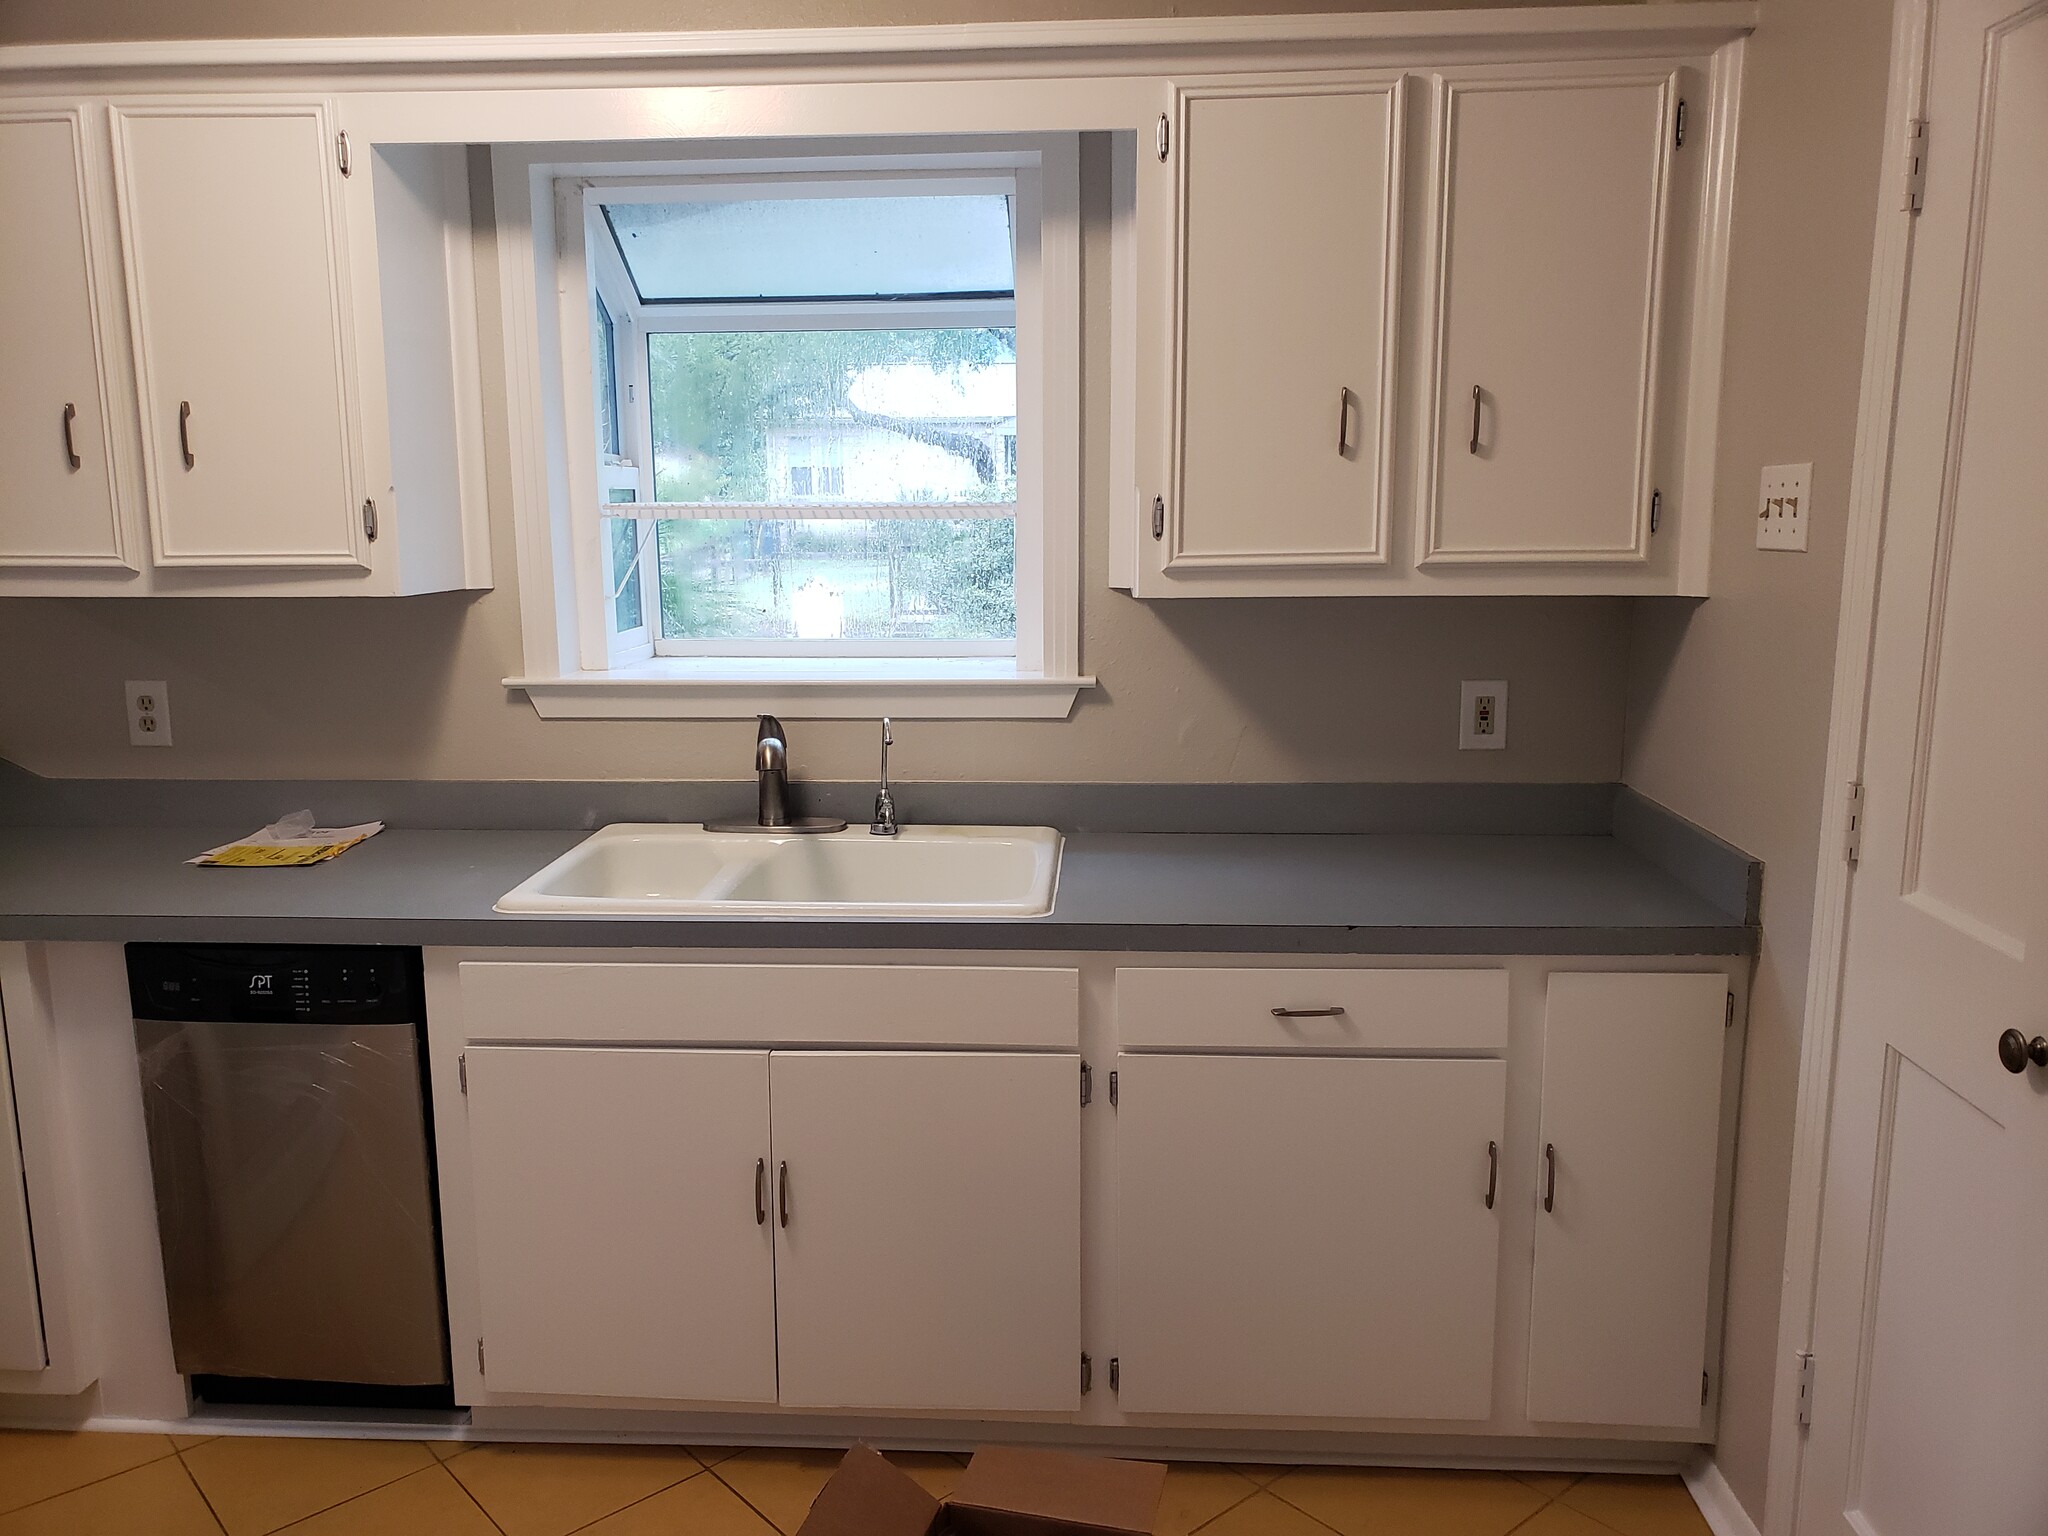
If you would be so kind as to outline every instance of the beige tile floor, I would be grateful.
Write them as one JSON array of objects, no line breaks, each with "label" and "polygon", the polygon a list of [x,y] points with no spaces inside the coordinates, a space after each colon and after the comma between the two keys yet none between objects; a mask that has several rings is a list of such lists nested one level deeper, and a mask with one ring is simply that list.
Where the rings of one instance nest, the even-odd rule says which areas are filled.
[{"label": "beige tile floor", "polygon": [[[425,1536],[793,1536],[838,1452],[639,1446],[545,1446],[0,1431],[0,1536]],[[1168,1479],[1158,1536],[1559,1536],[1711,1536],[1678,1479],[1193,1464],[1174,1465]],[[960,1456],[903,1453],[891,1456],[938,1495],[949,1490],[965,1463]]]}]

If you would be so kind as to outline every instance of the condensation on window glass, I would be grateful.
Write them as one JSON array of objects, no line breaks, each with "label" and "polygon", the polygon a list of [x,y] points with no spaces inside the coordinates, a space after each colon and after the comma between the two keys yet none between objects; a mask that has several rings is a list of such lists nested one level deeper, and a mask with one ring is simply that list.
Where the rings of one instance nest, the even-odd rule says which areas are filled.
[{"label": "condensation on window glass", "polygon": [[[605,520],[610,549],[611,580],[617,590],[613,599],[614,629],[621,634],[640,629],[645,621],[642,576],[650,563],[641,558],[640,541],[644,525],[625,518],[610,518]],[[629,489],[613,489],[607,499],[615,503],[631,503],[635,494]]]},{"label": "condensation on window glass", "polygon": [[593,380],[596,414],[598,452],[618,456],[621,452],[621,426],[617,386],[616,334],[613,318],[599,295],[593,290],[592,343]]},{"label": "condensation on window glass", "polygon": [[668,502],[767,502],[810,499],[892,504],[1002,502],[1015,499],[1016,373],[1015,330],[988,329],[753,331],[651,334],[648,339],[655,499]]},{"label": "condensation on window glass", "polygon": [[854,641],[1013,642],[1016,634],[1015,520],[1007,516],[970,518],[666,519],[658,524],[661,633],[671,639],[816,642]]}]

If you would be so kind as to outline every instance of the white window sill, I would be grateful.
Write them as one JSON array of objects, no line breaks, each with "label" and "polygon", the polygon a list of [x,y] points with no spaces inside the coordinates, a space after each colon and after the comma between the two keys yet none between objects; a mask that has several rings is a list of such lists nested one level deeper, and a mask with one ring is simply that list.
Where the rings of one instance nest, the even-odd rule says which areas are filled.
[{"label": "white window sill", "polygon": [[505,678],[505,687],[525,692],[540,717],[548,719],[737,719],[766,712],[789,718],[869,719],[887,715],[903,719],[1065,719],[1081,689],[1095,685],[1092,677],[1019,673],[1009,658],[691,658],[663,657],[611,670],[556,677]]}]

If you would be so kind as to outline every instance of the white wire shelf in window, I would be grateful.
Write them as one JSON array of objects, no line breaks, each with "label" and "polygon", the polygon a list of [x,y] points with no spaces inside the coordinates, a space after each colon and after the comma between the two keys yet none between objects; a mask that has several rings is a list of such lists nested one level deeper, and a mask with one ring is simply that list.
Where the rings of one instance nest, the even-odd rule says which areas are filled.
[{"label": "white wire shelf in window", "polygon": [[778,502],[607,502],[597,504],[600,517],[639,520],[803,521],[828,520],[945,520],[1013,518],[1018,514],[1016,501],[854,502],[834,500]]}]

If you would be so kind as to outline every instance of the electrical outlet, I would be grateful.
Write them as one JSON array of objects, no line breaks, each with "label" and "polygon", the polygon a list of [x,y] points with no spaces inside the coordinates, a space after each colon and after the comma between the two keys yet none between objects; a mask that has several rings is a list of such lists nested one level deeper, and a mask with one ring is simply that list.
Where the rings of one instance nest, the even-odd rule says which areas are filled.
[{"label": "electrical outlet", "polygon": [[1808,464],[1769,466],[1763,470],[1756,535],[1756,548],[1767,550],[1805,552],[1808,548],[1807,524],[1810,507],[1812,465]]},{"label": "electrical outlet", "polygon": [[1461,686],[1461,714],[1458,746],[1462,750],[1499,750],[1507,747],[1507,685],[1505,681],[1466,681]]},{"label": "electrical outlet", "polygon": [[146,747],[171,747],[172,741],[167,685],[164,681],[130,681],[125,684],[127,704],[128,733],[131,746]]}]

